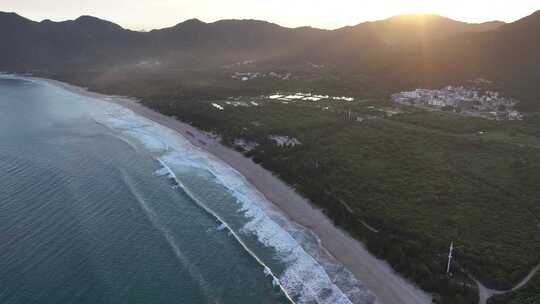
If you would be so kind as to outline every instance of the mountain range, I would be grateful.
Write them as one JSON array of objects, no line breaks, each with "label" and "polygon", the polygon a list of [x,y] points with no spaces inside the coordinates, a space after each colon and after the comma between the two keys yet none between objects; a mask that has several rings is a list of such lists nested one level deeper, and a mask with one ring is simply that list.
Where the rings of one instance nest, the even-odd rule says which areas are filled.
[{"label": "mountain range", "polygon": [[83,16],[73,21],[55,22],[49,21],[35,22],[13,13],[0,13],[0,70],[20,72],[73,73],[88,71],[107,71],[128,66],[139,66],[148,63],[158,63],[161,68],[172,69],[212,69],[240,62],[256,63],[259,69],[276,69],[285,70],[308,64],[330,67],[345,73],[365,75],[373,84],[395,89],[424,85],[432,86],[458,82],[480,77],[498,81],[503,89],[526,101],[524,105],[535,110],[538,96],[536,85],[540,79],[540,12],[508,24],[496,21],[478,24],[465,23],[434,15],[405,15],[333,30],[322,30],[309,27],[287,28],[267,22],[254,20],[225,20],[209,23],[194,19],[180,23],[173,27],[145,32],[127,30],[113,23],[90,16]]}]

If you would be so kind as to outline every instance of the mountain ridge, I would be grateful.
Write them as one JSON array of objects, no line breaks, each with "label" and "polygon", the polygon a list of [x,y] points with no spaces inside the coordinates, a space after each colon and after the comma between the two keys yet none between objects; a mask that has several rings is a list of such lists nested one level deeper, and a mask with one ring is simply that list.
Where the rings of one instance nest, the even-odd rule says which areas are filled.
[{"label": "mountain ridge", "polygon": [[[177,56],[171,54],[175,48],[198,48],[201,43],[202,53],[208,53],[211,48],[220,49],[227,47],[248,53],[244,56],[254,56],[263,59],[272,58],[288,52],[282,48],[288,44],[296,53],[300,48],[312,45],[317,41],[336,44],[327,36],[339,36],[348,29],[362,30],[374,23],[363,23],[355,26],[334,30],[325,30],[309,27],[287,28],[274,23],[259,20],[247,19],[240,20],[234,19],[226,19],[210,23],[206,23],[197,19],[189,19],[174,26],[143,33],[125,29],[117,24],[91,16],[84,15],[76,19],[57,22],[46,20],[39,22],[33,21],[14,13],[1,13],[0,19],[8,19],[12,20],[3,28],[12,27],[16,35],[17,27],[26,26],[26,34],[33,36],[27,39],[36,41],[43,40],[45,45],[47,41],[59,40],[58,36],[70,36],[74,41],[74,45],[100,44],[105,52],[112,44],[116,48],[122,47],[112,40],[124,41],[129,40],[130,52],[137,48],[142,57],[162,57],[163,61],[169,58],[173,61],[178,61]],[[133,58],[121,56],[107,60],[96,54],[96,58],[91,58],[92,54],[85,52],[86,63],[79,54],[70,55],[77,58],[68,58],[67,61],[90,65],[93,59],[96,63],[106,61],[110,63],[141,60],[145,58]],[[223,64],[225,60],[234,60],[231,55],[221,60],[217,60],[216,65]],[[24,50],[13,50],[12,53],[26,54]],[[452,27],[462,23],[451,20]],[[258,45],[261,55],[257,56],[255,50]],[[53,53],[62,53],[62,49],[58,47]],[[454,29],[447,33],[460,32],[464,30]],[[84,41],[85,37],[76,36],[85,34],[90,41]],[[47,49],[54,49],[55,45],[48,45]],[[45,65],[46,57],[38,65]],[[57,64],[58,60],[51,60],[52,65]],[[0,65],[5,67],[9,64],[5,63]],[[0,20],[1,25],[6,20]],[[435,17],[440,19],[445,17]]]},{"label": "mountain ridge", "polygon": [[308,28],[323,31],[337,31],[342,29],[361,26],[366,24],[389,21],[406,18],[417,17],[417,18],[426,17],[434,20],[434,18],[448,20],[453,22],[471,25],[484,25],[493,24],[496,26],[507,24],[512,24],[497,20],[488,21],[479,23],[458,21],[444,16],[433,14],[401,14],[392,16],[381,20],[361,22],[355,25],[346,26],[334,29],[325,29],[307,25],[303,26],[291,27],[284,26],[273,22],[257,19],[246,18],[240,19],[222,19],[211,22],[206,22],[196,18],[191,18],[180,22],[173,26],[154,29],[147,31],[138,31],[129,29],[110,21],[90,15],[82,15],[74,19],[68,19],[60,21],[53,21],[49,19],[45,19],[41,21],[36,21],[14,12],[10,12],[0,11],[0,18],[7,16],[23,19],[35,23],[65,23],[74,22],[93,21],[113,24],[125,30],[135,32],[153,32],[176,27],[186,24],[192,23],[207,24],[205,25],[217,24],[225,22],[253,22],[271,24],[286,29],[297,29]]},{"label": "mountain ridge", "polygon": [[[289,28],[265,21],[248,19],[227,19],[209,23],[196,19],[189,19],[171,27],[144,32],[131,31],[111,22],[91,16],[82,16],[74,20],[57,22],[51,21],[36,22],[14,13],[0,13],[0,38],[5,41],[0,47],[0,70],[23,72],[32,71],[58,73],[94,70],[103,72],[125,66],[136,66],[143,62],[159,62],[161,69],[214,69],[237,62],[249,61],[256,62],[260,68],[287,70],[310,63],[334,67],[341,72],[368,75],[376,84],[395,90],[423,85],[438,85],[477,77],[502,78],[501,73],[519,74],[519,69],[537,62],[539,57],[534,50],[540,48],[535,41],[540,31],[540,11],[515,22],[506,24],[496,21],[484,23],[467,23],[436,15],[398,15],[382,20],[363,23],[334,30],[325,30],[309,27]],[[540,72],[533,69],[534,80]],[[516,82],[511,79],[502,82]],[[528,92],[534,90],[528,85]]]}]

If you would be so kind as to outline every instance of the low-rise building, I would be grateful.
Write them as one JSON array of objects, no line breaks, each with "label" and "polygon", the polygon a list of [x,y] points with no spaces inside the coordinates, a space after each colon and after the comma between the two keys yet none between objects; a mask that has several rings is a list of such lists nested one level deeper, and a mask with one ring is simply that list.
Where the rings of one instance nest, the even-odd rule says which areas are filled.
[{"label": "low-rise building", "polygon": [[394,94],[391,97],[394,102],[406,105],[421,107],[427,107],[435,109],[450,111],[464,115],[481,117],[490,119],[519,120],[523,119],[523,115],[514,109],[518,101],[512,98],[505,98],[498,92],[486,90],[481,90],[477,88],[468,88],[461,86],[456,87],[452,86],[448,86],[438,90],[418,89],[411,91]]}]

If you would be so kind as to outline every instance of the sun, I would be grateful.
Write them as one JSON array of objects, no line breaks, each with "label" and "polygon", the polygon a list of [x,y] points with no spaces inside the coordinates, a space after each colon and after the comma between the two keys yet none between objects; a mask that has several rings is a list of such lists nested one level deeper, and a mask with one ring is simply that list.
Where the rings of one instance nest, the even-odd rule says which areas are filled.
[{"label": "sun", "polygon": [[493,20],[494,16],[503,15],[505,10],[509,10],[508,5],[501,5],[501,1],[490,1],[482,0],[478,1],[470,0],[409,0],[383,0],[385,8],[397,15],[402,14],[432,14],[439,15],[459,20],[472,22],[479,21],[488,21]]},{"label": "sun", "polygon": [[396,2],[394,10],[401,12],[398,14],[431,14],[440,13],[441,9],[439,1],[433,1],[413,0],[408,1],[394,1]]}]

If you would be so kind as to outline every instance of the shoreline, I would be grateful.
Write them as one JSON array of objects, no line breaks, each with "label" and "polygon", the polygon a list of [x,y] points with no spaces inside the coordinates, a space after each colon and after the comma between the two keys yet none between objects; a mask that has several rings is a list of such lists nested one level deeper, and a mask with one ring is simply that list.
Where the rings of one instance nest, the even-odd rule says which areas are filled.
[{"label": "shoreline", "polygon": [[193,145],[214,156],[244,176],[248,182],[262,194],[271,204],[292,221],[312,231],[320,240],[322,248],[344,266],[370,291],[377,297],[377,303],[388,304],[411,304],[430,303],[432,297],[398,274],[384,261],[378,259],[371,254],[361,242],[353,238],[340,228],[336,227],[330,219],[303,197],[273,174],[240,153],[223,145],[212,136],[172,117],[166,116],[142,105],[133,99],[126,97],[112,96],[91,92],[86,89],[55,80],[40,78],[34,78],[77,94],[86,96],[117,104],[174,131],[186,139]]}]

